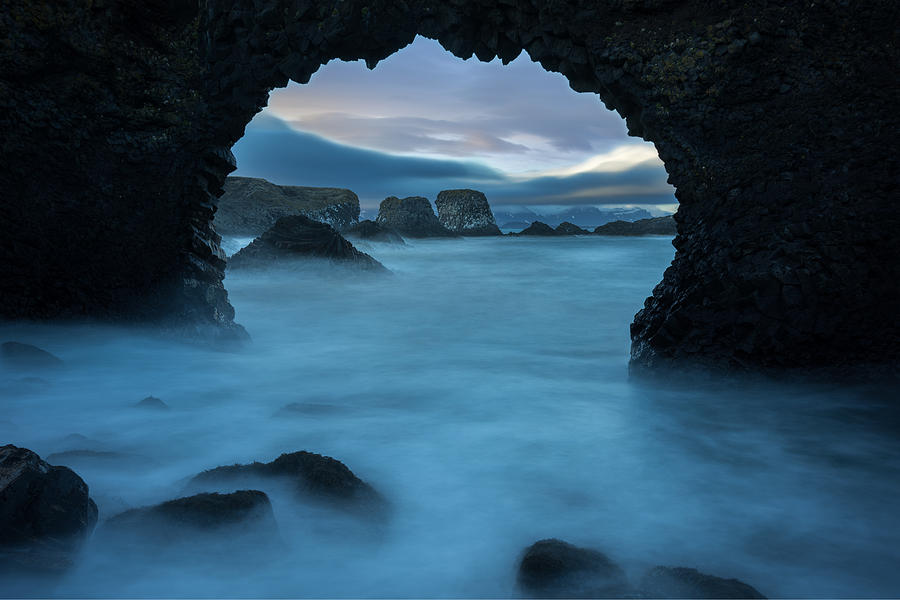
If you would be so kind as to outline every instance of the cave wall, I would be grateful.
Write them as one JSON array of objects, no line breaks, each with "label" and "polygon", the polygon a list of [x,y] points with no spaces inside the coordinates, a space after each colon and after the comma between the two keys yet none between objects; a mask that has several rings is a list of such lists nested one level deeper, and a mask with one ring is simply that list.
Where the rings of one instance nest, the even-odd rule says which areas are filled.
[{"label": "cave wall", "polygon": [[893,312],[900,303],[900,242],[897,238],[898,159],[892,151],[896,131],[898,11],[895,1],[731,2],[656,0],[368,0],[204,0],[197,4],[175,0],[151,0],[136,8],[124,0],[9,0],[10,9],[0,17],[0,189],[5,196],[0,214],[0,315],[13,318],[91,315],[109,318],[170,319],[196,329],[233,330],[233,315],[222,284],[224,261],[210,222],[223,179],[234,166],[230,150],[272,89],[293,80],[303,83],[328,59],[365,59],[371,68],[422,33],[461,58],[513,60],[523,49],[548,70],[562,72],[575,90],[593,92],[625,118],[630,134],[655,142],[680,202],[675,260],[632,323],[632,362],[652,367],[676,359],[749,368],[828,366],[897,360],[900,330]]}]

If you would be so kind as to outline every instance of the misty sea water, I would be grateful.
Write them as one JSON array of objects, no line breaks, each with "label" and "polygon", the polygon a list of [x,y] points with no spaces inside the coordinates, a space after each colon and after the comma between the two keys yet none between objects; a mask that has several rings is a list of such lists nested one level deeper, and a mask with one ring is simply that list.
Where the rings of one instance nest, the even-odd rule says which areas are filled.
[{"label": "misty sea water", "polygon": [[[44,457],[63,450],[88,449],[126,453],[129,461],[87,461],[72,466],[89,484],[102,520],[125,509],[183,496],[186,477],[219,465],[271,460],[281,453],[306,450],[336,457],[382,493],[393,507],[389,519],[373,533],[338,512],[296,503],[288,493],[270,492],[282,544],[248,549],[259,560],[223,566],[210,551],[186,557],[152,551],[125,558],[113,552],[95,534],[72,569],[54,589],[0,581],[0,595],[114,596],[513,597],[517,560],[526,545],[551,536],[604,551],[636,581],[653,565],[685,566],[723,577],[737,577],[772,597],[896,596],[900,591],[897,550],[900,539],[900,419],[890,390],[862,385],[791,384],[732,377],[633,379],[628,376],[629,324],[675,254],[669,238],[562,237],[412,240],[405,246],[358,243],[393,272],[387,276],[317,270],[227,273],[226,288],[252,343],[235,352],[216,351],[131,330],[85,325],[0,324],[0,339],[34,343],[64,359],[66,368],[31,378],[0,370],[0,441],[32,449]],[[172,408],[154,413],[131,406],[152,393]],[[292,402],[307,407],[291,414],[279,410]]]}]

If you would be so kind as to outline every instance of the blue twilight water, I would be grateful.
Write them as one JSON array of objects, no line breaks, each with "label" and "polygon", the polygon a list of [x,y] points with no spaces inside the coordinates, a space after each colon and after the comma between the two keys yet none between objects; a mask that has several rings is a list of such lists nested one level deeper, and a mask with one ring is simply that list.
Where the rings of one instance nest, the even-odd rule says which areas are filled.
[{"label": "blue twilight water", "polygon": [[[863,387],[841,389],[729,380],[673,384],[628,380],[629,323],[669,262],[674,252],[667,238],[573,237],[556,239],[517,238],[414,241],[405,247],[361,244],[395,273],[389,277],[315,272],[229,273],[226,283],[238,315],[254,342],[236,353],[217,352],[112,327],[0,325],[0,341],[14,339],[39,345],[65,359],[68,368],[37,381],[0,371],[0,439],[46,454],[76,447],[112,450],[146,457],[127,464],[87,464],[76,469],[90,485],[103,519],[124,509],[177,497],[187,477],[211,466],[275,458],[279,453],[305,449],[337,457],[391,500],[394,515],[379,534],[365,536],[339,515],[294,504],[288,495],[271,494],[284,546],[256,551],[262,562],[246,568],[224,567],[206,554],[177,558],[150,552],[126,563],[94,538],[55,593],[65,596],[512,596],[517,558],[525,545],[552,536],[605,551],[635,578],[655,564],[690,566],[720,576],[741,578],[769,596],[897,596],[900,592],[896,550],[900,541],[900,421],[889,391]],[[173,410],[150,414],[129,406],[149,394],[162,398]],[[294,401],[316,405],[301,414],[275,416],[278,409]]]}]

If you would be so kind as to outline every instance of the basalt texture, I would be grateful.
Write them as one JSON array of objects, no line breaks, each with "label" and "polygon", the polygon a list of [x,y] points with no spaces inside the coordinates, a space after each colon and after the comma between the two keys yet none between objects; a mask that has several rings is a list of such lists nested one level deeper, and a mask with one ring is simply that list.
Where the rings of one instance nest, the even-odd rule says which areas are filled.
[{"label": "basalt texture", "polygon": [[219,200],[214,222],[217,232],[224,235],[247,236],[259,236],[275,224],[280,217],[301,214],[314,220],[331,225],[334,229],[341,231],[358,223],[360,208],[358,196],[350,190],[335,188],[321,188],[277,185],[263,179],[243,177],[228,177],[225,182],[224,193]]},{"label": "basalt texture", "polygon": [[385,198],[380,204],[376,223],[382,226],[396,230],[401,235],[414,238],[437,237],[452,237],[456,235],[441,224],[427,198],[418,196],[403,198],[392,197]]},{"label": "basalt texture", "polygon": [[36,318],[89,315],[104,318],[167,318],[194,328],[227,331],[235,326],[222,282],[225,261],[211,221],[225,177],[235,166],[229,149],[273,89],[293,80],[304,83],[329,59],[364,59],[372,67],[422,33],[461,58],[513,60],[523,49],[546,69],[563,73],[575,90],[594,93],[625,118],[629,133],[655,142],[680,202],[675,260],[632,324],[632,361],[644,366],[680,359],[749,368],[835,366],[864,362],[896,364],[900,350],[900,259],[896,138],[900,5],[893,1],[808,0],[797,2],[682,0],[402,0],[211,0],[185,1],[7,0],[0,23],[0,316]]},{"label": "basalt texture", "polygon": [[461,235],[472,236],[480,236],[503,235],[497,225],[486,197],[482,192],[468,189],[444,190],[439,193],[435,203],[439,220],[443,226],[452,231]]}]

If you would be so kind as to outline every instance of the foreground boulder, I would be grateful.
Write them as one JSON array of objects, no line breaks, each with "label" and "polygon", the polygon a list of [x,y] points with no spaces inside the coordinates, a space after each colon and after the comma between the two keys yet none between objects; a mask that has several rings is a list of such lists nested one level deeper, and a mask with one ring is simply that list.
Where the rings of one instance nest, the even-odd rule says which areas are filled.
[{"label": "foreground boulder", "polygon": [[206,534],[228,533],[220,538],[232,542],[234,537],[247,538],[266,542],[278,539],[277,527],[268,496],[263,492],[256,490],[240,490],[229,494],[205,493],[171,500],[154,506],[132,509],[111,517],[103,525],[104,535],[116,537],[134,542],[139,545],[145,542],[162,543],[190,543],[201,540]]},{"label": "foreground boulder", "polygon": [[457,189],[455,190],[444,190],[439,193],[435,203],[440,223],[449,230],[455,233],[466,236],[486,236],[503,235],[497,225],[486,196],[481,192],[469,189]]},{"label": "foreground boulder", "polygon": [[705,574],[691,568],[677,567],[664,567],[660,566],[652,569],[641,580],[640,589],[646,597],[678,599],[686,598],[707,599],[741,599],[745,598],[756,599],[766,598],[753,587],[736,579],[725,579]]},{"label": "foreground boulder", "polygon": [[214,226],[219,234],[235,236],[259,236],[275,224],[278,219],[285,216],[304,215],[314,220],[330,224],[337,230],[342,230],[353,225],[358,221],[360,210],[359,200],[356,194],[347,189],[288,186],[276,185],[264,179],[231,176],[226,178],[224,185],[224,194],[218,201],[218,206],[214,219]]},{"label": "foreground boulder", "polygon": [[543,598],[609,598],[626,596],[631,594],[625,572],[601,552],[572,545],[557,539],[546,539],[537,542],[528,548],[521,560],[517,576],[517,583],[521,591],[530,597]]},{"label": "foreground boulder", "polygon": [[427,198],[416,196],[401,199],[393,196],[387,198],[381,202],[376,222],[382,226],[392,228],[404,236],[416,238],[437,237],[455,237],[456,235],[441,224],[434,212],[430,203]]},{"label": "foreground boulder", "polygon": [[511,233],[508,235],[519,236],[557,236],[561,234],[543,222],[535,221],[527,228],[517,233]]},{"label": "foreground boulder", "polygon": [[676,235],[677,231],[677,226],[673,216],[664,216],[655,218],[637,220],[632,222],[626,221],[615,221],[598,227],[594,230],[594,234],[605,235],[632,236],[643,235]]},{"label": "foreground boulder", "polygon": [[71,557],[95,526],[98,516],[97,506],[89,496],[88,486],[77,474],[67,467],[49,465],[32,451],[11,445],[0,447],[0,571],[62,571],[70,565]]},{"label": "foreground boulder", "polygon": [[4,342],[0,348],[0,362],[12,367],[22,369],[38,369],[57,368],[63,366],[63,361],[52,354],[42,349],[32,345],[13,341]]},{"label": "foreground boulder", "polygon": [[333,263],[371,271],[388,271],[382,264],[367,254],[359,251],[330,225],[318,222],[301,215],[281,218],[267,231],[229,259],[228,263],[230,268],[257,268],[296,263],[298,259],[325,259]]},{"label": "foreground boulder", "polygon": [[303,451],[282,455],[268,463],[257,462],[218,467],[198,474],[189,482],[189,486],[208,488],[212,486],[237,485],[269,479],[281,479],[291,481],[297,494],[302,498],[314,500],[345,508],[362,509],[368,511],[379,511],[385,508],[385,501],[370,485],[360,479],[344,464],[333,458]]},{"label": "foreground boulder", "polygon": [[405,243],[401,235],[394,230],[371,220],[365,220],[344,230],[343,234],[348,238],[374,242],[389,243],[403,245]]},{"label": "foreground boulder", "polygon": [[590,232],[570,222],[562,222],[554,229],[558,234],[565,235],[576,235],[589,234]]}]

